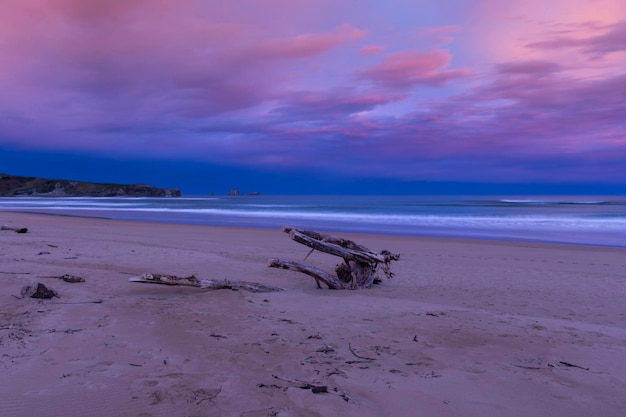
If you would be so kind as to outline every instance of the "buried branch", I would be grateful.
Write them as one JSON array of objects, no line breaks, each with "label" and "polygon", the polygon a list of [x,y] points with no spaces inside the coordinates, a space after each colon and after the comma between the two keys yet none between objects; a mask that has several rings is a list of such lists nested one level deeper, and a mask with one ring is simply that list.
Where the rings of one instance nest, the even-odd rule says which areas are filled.
[{"label": "buried branch", "polygon": [[219,280],[205,279],[199,279],[193,275],[186,277],[178,277],[174,275],[156,274],[147,273],[140,276],[132,277],[128,280],[132,282],[149,283],[167,285],[174,285],[191,286],[206,289],[220,289],[243,290],[258,293],[283,291],[282,288],[270,286],[254,282],[242,281]]},{"label": "buried branch", "polygon": [[1,225],[3,226],[0,226],[0,230],[15,231],[13,232],[20,233],[26,233],[28,232],[28,228],[24,227],[14,227],[5,225]]}]

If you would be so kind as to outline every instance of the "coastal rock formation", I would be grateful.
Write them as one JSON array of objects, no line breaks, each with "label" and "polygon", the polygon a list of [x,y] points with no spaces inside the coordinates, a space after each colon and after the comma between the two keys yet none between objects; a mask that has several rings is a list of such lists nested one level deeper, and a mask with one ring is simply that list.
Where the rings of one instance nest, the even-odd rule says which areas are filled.
[{"label": "coastal rock formation", "polygon": [[[232,196],[239,196],[244,195],[238,188],[234,188],[230,190],[229,190],[227,194],[227,195]],[[247,195],[252,196],[259,196],[260,194],[260,192],[256,191],[251,191],[253,192],[248,192]],[[209,195],[213,195],[213,193],[209,193]]]},{"label": "coastal rock formation", "polygon": [[158,188],[145,184],[108,184],[39,178],[35,177],[13,176],[5,174],[0,174],[0,196],[44,196],[59,197],[74,196],[107,197],[127,196],[134,197],[179,197],[181,194],[179,189],[168,189]]}]

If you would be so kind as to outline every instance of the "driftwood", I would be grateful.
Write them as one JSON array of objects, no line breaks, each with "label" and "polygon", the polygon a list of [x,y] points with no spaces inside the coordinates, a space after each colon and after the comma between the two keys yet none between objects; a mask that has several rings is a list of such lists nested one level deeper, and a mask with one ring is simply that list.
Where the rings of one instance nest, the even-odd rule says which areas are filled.
[{"label": "driftwood", "polygon": [[282,288],[270,286],[254,282],[222,280],[200,279],[193,275],[186,277],[180,277],[172,275],[158,274],[152,274],[148,273],[143,275],[129,278],[129,282],[151,283],[155,284],[191,286],[206,289],[221,289],[242,290],[259,293],[266,292],[272,292],[283,291]]},{"label": "driftwood", "polygon": [[1,227],[0,225],[0,230],[4,230],[13,231],[17,233],[26,233],[28,232],[28,228],[25,227],[21,228],[11,227],[13,226],[2,225]]},{"label": "driftwood", "polygon": [[65,275],[57,276],[38,276],[41,278],[52,278],[59,279],[65,282],[70,283],[77,283],[86,282],[86,280],[82,277],[72,275],[68,274],[63,274]]},{"label": "driftwood", "polygon": [[306,274],[313,277],[316,281],[318,288],[321,288],[320,282],[324,283],[329,289],[347,289],[368,288],[379,281],[376,275],[379,265],[387,278],[392,278],[393,274],[390,269],[390,263],[399,259],[400,255],[384,250],[378,253],[371,250],[350,240],[329,236],[313,231],[308,231],[284,226],[283,232],[288,233],[291,239],[312,249],[340,257],[344,260],[343,264],[338,264],[335,269],[336,276],[320,269],[307,264],[287,260],[273,259],[268,260],[268,266],[278,268],[288,269]]},{"label": "driftwood", "polygon": [[[337,388],[330,388],[325,385],[314,384],[306,381],[302,381],[297,379],[287,378],[272,374],[272,377],[278,380],[286,382],[291,386],[302,389],[309,390],[314,394],[328,393],[340,396],[344,401],[349,402],[352,400],[345,392],[341,391]],[[256,386],[263,387],[272,387],[281,388],[283,387],[271,385],[259,384]],[[288,385],[285,389],[290,387]]]},{"label": "driftwood", "polygon": [[33,282],[26,285],[21,288],[21,294],[22,298],[27,298],[50,299],[54,297],[59,297],[57,292],[54,290],[45,286],[45,285],[37,282]]}]

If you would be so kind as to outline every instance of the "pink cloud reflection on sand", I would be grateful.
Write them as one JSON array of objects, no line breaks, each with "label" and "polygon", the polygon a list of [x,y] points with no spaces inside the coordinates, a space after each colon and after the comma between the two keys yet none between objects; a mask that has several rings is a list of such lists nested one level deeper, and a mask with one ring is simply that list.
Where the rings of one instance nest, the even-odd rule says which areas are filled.
[{"label": "pink cloud reflection on sand", "polygon": [[31,2],[4,0],[0,16],[0,117],[0,146],[37,149],[88,151],[114,155],[133,155],[198,160],[273,169],[299,167],[328,169],[348,175],[369,175],[416,180],[567,181],[626,181],[626,168],[616,162],[626,160],[626,99],[626,19],[626,4],[617,0],[586,1],[555,0],[548,9],[540,0],[462,1],[462,13],[453,14],[446,5],[424,4],[439,12],[406,18],[410,12],[401,1],[389,3],[387,14],[366,2],[246,0],[236,6],[222,2],[64,0]]}]

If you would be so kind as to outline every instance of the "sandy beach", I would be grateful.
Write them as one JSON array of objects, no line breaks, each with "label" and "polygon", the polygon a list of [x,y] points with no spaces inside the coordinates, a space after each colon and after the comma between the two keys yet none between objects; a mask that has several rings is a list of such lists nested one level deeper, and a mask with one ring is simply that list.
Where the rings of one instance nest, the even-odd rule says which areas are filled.
[{"label": "sandy beach", "polygon": [[[0,231],[0,417],[61,416],[122,416],[126,417],[173,416],[398,416],[538,416],[623,416],[626,405],[626,248],[387,236],[339,234],[377,251],[385,249],[402,254],[392,268],[396,276],[369,290],[347,291],[318,290],[310,276],[266,267],[268,258],[302,260],[309,251],[277,230],[175,225],[0,212],[0,225],[29,228],[29,234]],[[268,293],[163,286],[128,282],[130,277],[150,272],[205,278],[253,281],[285,288],[284,292]],[[19,299],[21,287],[35,280],[54,288],[61,297],[50,300]],[[338,259],[315,251],[306,262],[331,271]],[[85,283],[67,283],[53,277],[67,274],[85,277]],[[327,387],[328,393],[300,388],[297,381]]]}]

